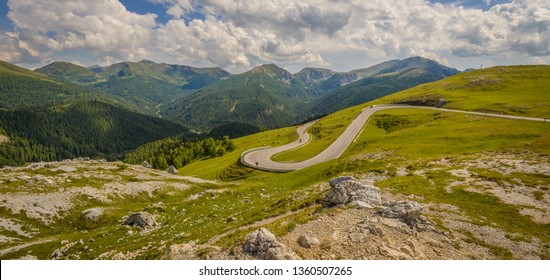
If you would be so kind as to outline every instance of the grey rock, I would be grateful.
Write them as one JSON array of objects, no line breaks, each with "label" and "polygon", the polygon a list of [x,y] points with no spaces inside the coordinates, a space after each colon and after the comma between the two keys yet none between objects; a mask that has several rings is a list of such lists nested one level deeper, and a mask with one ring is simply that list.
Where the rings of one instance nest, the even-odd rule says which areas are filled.
[{"label": "grey rock", "polygon": [[347,190],[340,186],[335,186],[325,197],[325,201],[329,202],[330,206],[348,203],[349,199],[348,193]]},{"label": "grey rock", "polygon": [[271,247],[276,247],[278,244],[278,242],[273,234],[264,228],[259,228],[261,229],[255,231],[248,235],[244,244],[243,249],[247,253],[255,254],[261,252],[265,252]]},{"label": "grey rock", "polygon": [[103,214],[103,210],[100,208],[91,208],[83,211],[82,213],[88,221],[97,221]]},{"label": "grey rock", "polygon": [[269,260],[283,260],[300,259],[292,250],[276,240],[275,236],[265,228],[261,228],[253,232],[248,235],[243,246],[243,251],[256,257],[260,259]]},{"label": "grey rock", "polygon": [[377,213],[384,217],[398,219],[407,224],[412,229],[418,222],[421,216],[423,208],[420,204],[414,201],[402,201],[400,202],[391,202],[384,204],[384,208],[378,211]]},{"label": "grey rock", "polygon": [[352,176],[342,176],[330,180],[329,183],[329,184],[331,187],[335,187],[336,186],[342,182],[347,181],[358,181]]},{"label": "grey rock", "polygon": [[142,164],[143,167],[148,168],[152,168],[152,165],[147,162],[148,161],[143,161]]},{"label": "grey rock", "polygon": [[330,183],[333,187],[327,194],[324,199],[328,206],[332,206],[344,204],[348,204],[354,202],[359,201],[359,203],[354,203],[353,206],[363,208],[372,208],[381,204],[381,193],[380,189],[374,186],[364,185],[349,176],[341,177],[331,180]]},{"label": "grey rock", "polygon": [[375,206],[369,204],[363,201],[361,201],[357,200],[350,203],[348,205],[358,209],[371,209],[375,207]]},{"label": "grey rock", "polygon": [[14,178],[11,178],[7,180],[9,181],[7,182],[12,183],[19,181],[18,180]]},{"label": "grey rock", "polygon": [[155,227],[157,224],[153,216],[145,212],[135,212],[137,213],[132,213],[128,216],[122,224],[127,225],[141,227],[142,229],[151,228]]},{"label": "grey rock", "polygon": [[306,248],[311,248],[319,245],[320,243],[320,241],[316,238],[311,236],[305,235],[301,235],[298,239],[297,241],[300,246]]},{"label": "grey rock", "polygon": [[85,157],[81,160],[84,161],[90,161],[90,158],[89,157]]},{"label": "grey rock", "polygon": [[172,165],[170,165],[167,171],[168,173],[173,174],[178,174],[178,170]]},{"label": "grey rock", "polygon": [[236,218],[232,216],[228,217],[226,221],[228,222],[232,222],[236,221]]}]

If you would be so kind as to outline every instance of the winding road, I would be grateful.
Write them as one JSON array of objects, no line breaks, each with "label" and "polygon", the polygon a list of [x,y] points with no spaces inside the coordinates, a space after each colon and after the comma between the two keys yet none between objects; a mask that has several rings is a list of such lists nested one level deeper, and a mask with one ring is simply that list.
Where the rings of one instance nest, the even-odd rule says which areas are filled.
[{"label": "winding road", "polygon": [[317,155],[309,159],[299,162],[285,163],[287,162],[276,162],[271,159],[276,154],[289,150],[295,149],[307,144],[311,140],[311,136],[305,131],[317,121],[309,122],[297,128],[299,139],[288,144],[276,147],[263,147],[245,151],[241,156],[241,162],[247,166],[261,170],[273,172],[289,172],[305,168],[334,159],[339,158],[360,133],[368,120],[373,114],[379,111],[391,109],[424,109],[484,116],[511,119],[544,122],[549,122],[550,119],[524,117],[505,115],[485,113],[419,106],[397,105],[376,105],[363,109],[341,135],[327,148]]}]

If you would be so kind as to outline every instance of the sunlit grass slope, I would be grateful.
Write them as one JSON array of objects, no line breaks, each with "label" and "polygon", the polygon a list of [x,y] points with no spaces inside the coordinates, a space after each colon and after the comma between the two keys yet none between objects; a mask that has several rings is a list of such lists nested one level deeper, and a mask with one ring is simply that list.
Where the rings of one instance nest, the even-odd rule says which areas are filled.
[{"label": "sunlit grass slope", "polygon": [[501,66],[461,73],[436,82],[425,84],[378,99],[372,104],[383,104],[394,103],[411,100],[444,98],[448,103],[443,108],[488,112],[531,117],[550,118],[550,65],[539,65],[537,66]]}]

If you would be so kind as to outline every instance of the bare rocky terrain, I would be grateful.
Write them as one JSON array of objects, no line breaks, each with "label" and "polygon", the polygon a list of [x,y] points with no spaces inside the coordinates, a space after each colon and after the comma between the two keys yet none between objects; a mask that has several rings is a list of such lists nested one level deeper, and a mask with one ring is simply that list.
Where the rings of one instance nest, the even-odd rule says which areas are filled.
[{"label": "bare rocky terrain", "polygon": [[[36,163],[23,167],[5,167],[0,170],[0,258],[51,259],[140,259],[144,258],[189,259],[548,259],[550,255],[549,237],[539,232],[550,224],[550,194],[548,182],[550,175],[550,160],[544,156],[487,153],[476,157],[444,158],[435,161],[405,165],[388,164],[386,171],[349,174],[354,182],[322,182],[306,188],[295,199],[307,199],[307,195],[321,195],[313,205],[240,226],[231,226],[239,221],[233,215],[225,215],[222,210],[232,208],[217,197],[224,195],[238,195],[245,206],[250,200],[249,196],[233,191],[238,185],[183,176],[141,166],[83,159],[46,163]],[[186,229],[202,223],[216,226],[215,220],[224,219],[224,229],[205,241],[191,240]],[[409,185],[413,192],[397,184],[387,184],[388,180],[409,177],[425,180],[437,195]],[[190,216],[182,206],[201,207],[207,201],[215,201],[214,208],[198,216]],[[482,201],[454,200],[444,203],[441,197],[459,195]],[[504,210],[495,213],[474,207],[483,207],[484,203],[497,205]],[[270,199],[260,193],[259,199]]]},{"label": "bare rocky terrain", "polygon": [[[550,244],[535,236],[508,230],[495,223],[483,223],[478,217],[469,215],[460,207],[446,203],[424,202],[425,198],[414,194],[408,195],[382,191],[382,203],[394,202],[417,201],[422,209],[417,223],[411,225],[399,219],[384,216],[381,210],[385,208],[384,204],[367,207],[361,207],[356,203],[328,208],[312,216],[308,222],[297,225],[289,232],[277,238],[277,244],[290,248],[299,258],[306,259],[455,259],[547,259],[550,255]],[[547,182],[550,171],[549,158],[522,159],[512,155],[498,154],[488,154],[481,158],[456,160],[444,158],[438,161],[431,162],[424,168],[411,171],[404,167],[398,167],[394,176],[408,176],[415,175],[427,178],[429,172],[445,170],[454,177],[444,186],[447,192],[452,193],[454,188],[461,186],[467,191],[495,196],[504,204],[519,207],[519,213],[530,218],[533,223],[544,226],[549,224],[550,198]],[[240,243],[230,250],[223,250],[214,246],[191,243],[172,246],[165,257],[172,259],[251,259],[264,258],[246,251],[246,246]],[[388,178],[390,174],[369,173],[360,175],[360,183],[371,185]],[[516,175],[521,179],[520,173],[541,176],[541,181],[495,179],[497,175]],[[494,173],[494,177],[479,175],[489,171]],[[326,183],[319,186],[327,191],[331,188]],[[280,225],[287,225],[286,217],[280,217],[283,221]]]}]

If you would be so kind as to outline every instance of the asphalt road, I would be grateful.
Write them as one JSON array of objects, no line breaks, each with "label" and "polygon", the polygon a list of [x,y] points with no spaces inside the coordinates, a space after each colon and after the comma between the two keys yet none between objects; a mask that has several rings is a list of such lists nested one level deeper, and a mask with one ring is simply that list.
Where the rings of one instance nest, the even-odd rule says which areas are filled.
[{"label": "asphalt road", "polygon": [[276,154],[297,148],[306,144],[310,141],[311,136],[305,131],[316,122],[314,121],[298,127],[299,139],[291,143],[277,147],[264,147],[258,148],[244,152],[241,156],[241,162],[246,165],[261,170],[275,172],[288,172],[305,168],[334,159],[339,158],[359,134],[370,117],[376,112],[389,109],[408,108],[415,108],[468,114],[509,119],[545,122],[550,122],[550,119],[544,119],[494,114],[428,107],[418,106],[396,105],[377,105],[379,106],[367,107],[361,111],[341,135],[326,149],[317,155],[304,161],[291,163],[276,162],[270,159]]}]

